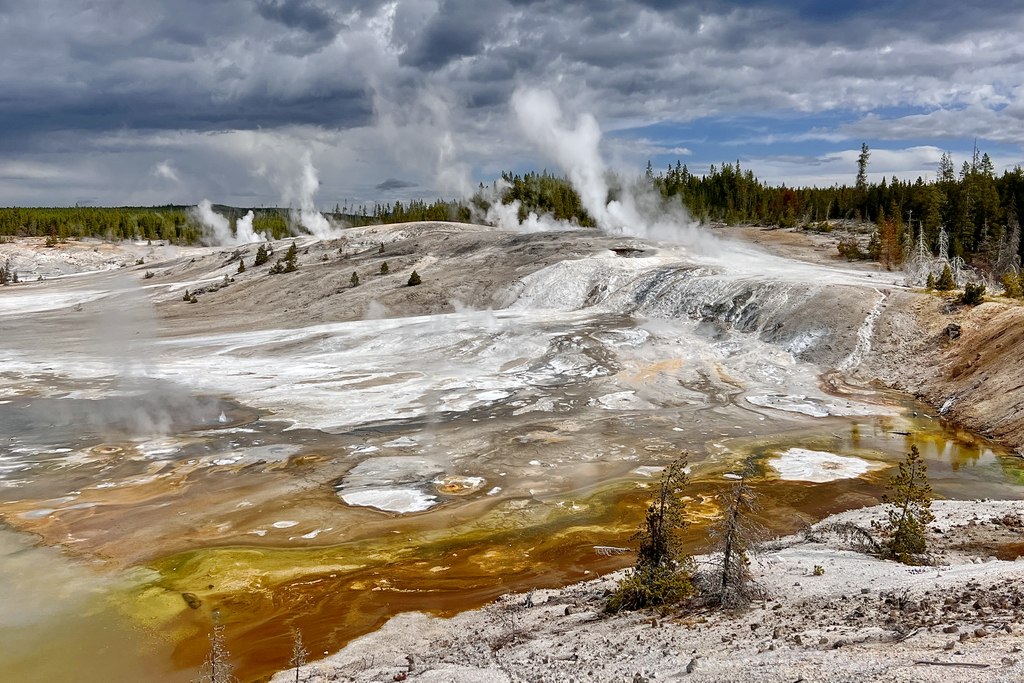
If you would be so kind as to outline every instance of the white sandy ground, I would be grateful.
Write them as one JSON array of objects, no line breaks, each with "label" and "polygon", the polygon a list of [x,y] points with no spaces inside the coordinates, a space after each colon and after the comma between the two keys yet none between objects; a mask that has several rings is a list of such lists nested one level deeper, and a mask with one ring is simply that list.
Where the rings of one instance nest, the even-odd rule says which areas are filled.
[{"label": "white sandy ground", "polygon": [[[769,596],[743,612],[694,614],[641,612],[606,617],[600,610],[619,573],[559,590],[538,590],[528,595],[508,596],[485,608],[444,619],[413,612],[397,616],[378,631],[358,639],[336,654],[302,668],[302,681],[396,681],[485,683],[519,681],[648,681],[681,680],[698,682],[891,681],[1024,681],[1023,561],[1005,562],[956,550],[959,541],[983,532],[1001,533],[1003,538],[1024,538],[1016,516],[1024,506],[1018,501],[936,501],[933,544],[946,549],[935,567],[914,568],[851,551],[842,539],[824,534],[815,543],[800,535],[783,539],[753,562],[754,574]],[[813,531],[840,520],[866,526],[884,513],[881,506],[842,513],[815,525]],[[273,677],[276,683],[294,680],[294,670]],[[825,574],[812,575],[817,564]]]}]

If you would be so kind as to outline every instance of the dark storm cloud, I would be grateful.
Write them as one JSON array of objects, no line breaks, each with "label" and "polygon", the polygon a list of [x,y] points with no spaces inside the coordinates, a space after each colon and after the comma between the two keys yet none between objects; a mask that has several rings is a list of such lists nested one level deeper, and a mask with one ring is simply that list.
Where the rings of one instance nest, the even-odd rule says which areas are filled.
[{"label": "dark storm cloud", "polygon": [[399,189],[403,189],[417,187],[416,183],[404,180],[393,178],[389,178],[374,186],[378,190],[387,191]]},{"label": "dark storm cloud", "polygon": [[[494,140],[493,149],[516,149],[507,117],[509,95],[521,84],[554,89],[571,112],[592,111],[605,128],[782,112],[851,112],[836,135],[856,135],[868,130],[898,138],[930,130],[959,135],[973,124],[1006,140],[1018,131],[1024,55],[1024,10],[1013,0],[994,0],[981,4],[936,0],[895,3],[789,0],[399,0],[396,4],[377,0],[95,0],[87,4],[53,0],[0,0],[0,87],[0,149],[26,163],[57,148],[87,169],[92,142],[103,137],[108,149],[128,131],[135,146],[158,137],[154,152],[133,175],[150,178],[149,168],[171,156],[164,132],[254,131],[260,134],[303,126],[311,145],[322,132],[358,131],[373,125],[383,106],[395,121],[420,120],[425,95],[438,94],[448,113],[427,109],[439,137]],[[461,150],[469,164],[494,166],[487,145],[466,142]],[[376,160],[403,155],[363,149],[358,135],[349,142],[352,158]],[[377,167],[375,177],[403,177],[405,170]],[[205,165],[181,157],[176,167],[201,172]],[[913,118],[870,113],[893,108],[910,110]],[[245,170],[223,182],[242,187]],[[426,188],[432,180],[418,176],[417,184]]]},{"label": "dark storm cloud", "polygon": [[480,52],[485,38],[496,27],[494,22],[500,15],[505,3],[483,2],[476,0],[442,0],[437,12],[402,56],[400,63],[433,71],[460,57],[475,55]]}]

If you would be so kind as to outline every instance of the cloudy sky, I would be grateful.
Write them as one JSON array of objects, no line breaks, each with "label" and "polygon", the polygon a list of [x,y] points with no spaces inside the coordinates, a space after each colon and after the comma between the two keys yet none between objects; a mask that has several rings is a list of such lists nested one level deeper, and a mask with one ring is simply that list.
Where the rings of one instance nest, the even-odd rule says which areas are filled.
[{"label": "cloudy sky", "polygon": [[793,184],[852,182],[861,141],[872,147],[871,176],[933,176],[940,153],[948,149],[959,166],[976,140],[1002,170],[1024,161],[1024,8],[1018,0],[906,0],[902,2],[775,0],[669,2],[661,0],[0,0],[0,205],[196,203],[203,198],[244,207],[295,203],[312,166],[319,177],[318,206],[458,194],[506,169],[557,168],[547,150],[534,147],[511,111],[510,100],[518,87],[548,89],[560,101],[570,127],[578,114],[593,114],[603,131],[602,151],[610,166],[639,174],[650,158],[659,170],[679,158],[693,170],[736,159],[768,182]]}]

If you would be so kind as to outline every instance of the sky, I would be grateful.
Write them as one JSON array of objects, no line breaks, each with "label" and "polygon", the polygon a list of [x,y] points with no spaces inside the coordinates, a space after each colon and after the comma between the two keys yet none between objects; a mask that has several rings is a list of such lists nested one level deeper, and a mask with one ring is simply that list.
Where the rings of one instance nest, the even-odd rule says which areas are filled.
[{"label": "sky", "polygon": [[458,197],[510,170],[563,169],[512,112],[515,92],[528,88],[552,93],[570,129],[578,117],[594,117],[602,134],[600,151],[610,169],[640,175],[649,159],[658,171],[679,160],[695,172],[735,160],[773,185],[853,184],[861,142],[870,146],[869,177],[933,178],[940,154],[949,150],[958,168],[976,146],[990,155],[998,172],[1024,162],[1024,3],[1015,0],[906,0],[902,2],[785,0],[698,1],[616,0],[0,0],[0,206],[197,204],[201,199],[238,206],[292,206],[312,184],[318,208],[415,198]]}]

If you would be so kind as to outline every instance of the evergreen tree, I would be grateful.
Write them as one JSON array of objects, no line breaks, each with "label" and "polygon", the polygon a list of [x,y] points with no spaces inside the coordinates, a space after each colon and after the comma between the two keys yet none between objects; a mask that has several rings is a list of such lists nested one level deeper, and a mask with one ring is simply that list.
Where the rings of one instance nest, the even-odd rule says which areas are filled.
[{"label": "evergreen tree", "polygon": [[870,151],[867,143],[862,143],[861,151],[858,157],[858,169],[855,186],[858,191],[867,193],[867,168],[870,155]]},{"label": "evergreen tree", "polygon": [[887,509],[887,523],[881,524],[876,522],[874,526],[879,529],[886,538],[883,548],[886,555],[905,564],[919,564],[927,549],[926,527],[935,519],[930,510],[933,495],[927,476],[927,466],[915,445],[899,465],[898,472],[890,480],[887,487],[890,493],[882,499],[891,506]]},{"label": "evergreen tree", "polygon": [[926,289],[930,291],[936,289],[936,281],[935,277],[933,273],[929,272],[927,277],[926,284]]},{"label": "evergreen tree", "polygon": [[381,275],[385,275],[389,273],[389,267],[387,262],[386,261],[381,264],[380,269],[380,273]]},{"label": "evergreen tree", "polygon": [[409,287],[419,285],[422,281],[418,273],[414,270],[411,275],[407,283]]},{"label": "evergreen tree", "polygon": [[239,274],[244,273],[246,269],[243,258],[239,258],[239,264],[238,268],[236,272]]},{"label": "evergreen tree", "polygon": [[384,245],[385,244],[381,243],[380,244],[378,251],[379,254],[383,254],[385,250]]},{"label": "evergreen tree", "polygon": [[986,286],[983,284],[967,283],[961,296],[960,303],[964,305],[974,306],[982,303],[986,292]]},{"label": "evergreen tree", "polygon": [[360,280],[357,273],[353,272],[350,279],[350,283],[352,287],[356,287],[360,284]]},{"label": "evergreen tree", "polygon": [[944,266],[939,278],[935,283],[935,289],[939,291],[950,291],[956,287],[951,267],[947,262]]},{"label": "evergreen tree", "polygon": [[663,475],[657,496],[648,507],[643,525],[634,537],[639,543],[637,563],[622,579],[606,605],[606,611],[634,610],[657,605],[678,603],[693,592],[693,560],[683,552],[680,534],[688,524],[684,518],[685,507],[682,494],[688,482],[686,471],[687,461],[685,455],[668,466]]},{"label": "evergreen tree", "polygon": [[284,265],[283,272],[293,272],[298,269],[297,256],[297,248],[295,242],[292,242],[284,258]]},{"label": "evergreen tree", "polygon": [[269,258],[269,252],[265,244],[260,244],[257,250],[253,263],[254,266],[259,266],[264,264],[268,262]]}]

